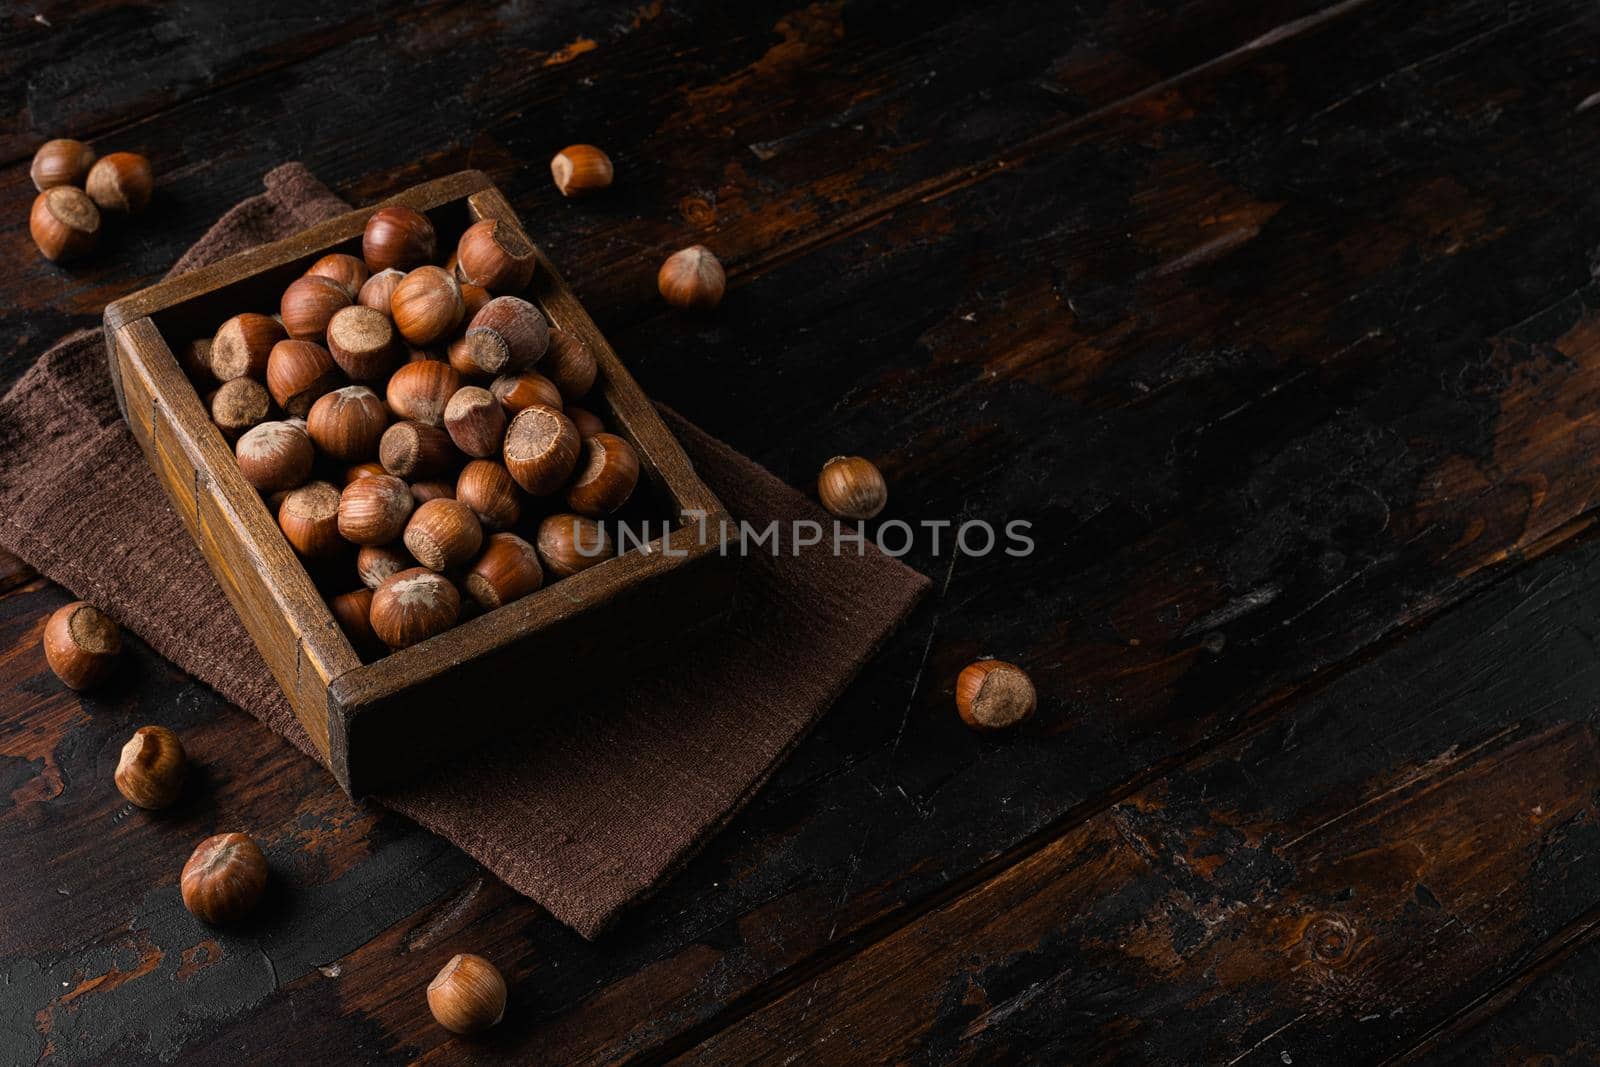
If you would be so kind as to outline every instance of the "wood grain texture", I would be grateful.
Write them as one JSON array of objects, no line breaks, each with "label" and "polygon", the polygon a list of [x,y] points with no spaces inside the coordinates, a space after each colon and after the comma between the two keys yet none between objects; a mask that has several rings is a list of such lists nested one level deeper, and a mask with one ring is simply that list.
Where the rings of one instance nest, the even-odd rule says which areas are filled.
[{"label": "wood grain texture", "polygon": [[[272,1047],[309,1059],[337,1050],[371,1062],[551,1059],[612,1062],[673,1051],[746,1052],[786,1027],[830,1042],[916,1055],[998,1060],[1023,1048],[1074,1061],[1250,1047],[1287,1022],[1285,1041],[1250,1054],[1309,1062],[1347,1045],[1369,1059],[1409,1050],[1538,961],[1585,915],[1581,787],[1593,770],[1579,609],[1491,612],[1529,572],[1582,587],[1591,568],[1560,570],[1592,521],[1590,254],[1600,222],[1581,176],[1596,162],[1594,16],[1579,4],[1263,4],[1012,6],[742,5],[718,19],[685,4],[600,16],[574,5],[420,17],[153,116],[138,129],[169,181],[161,229],[117,234],[108,257],[70,275],[29,263],[0,284],[0,351],[19,353],[158,269],[288,152],[363,201],[468,161],[494,174],[648,389],[800,485],[836,450],[874,455],[891,475],[891,518],[1028,516],[1043,546],[1033,562],[913,556],[943,590],[744,815],[646,909],[590,947],[463,864],[406,896],[419,835],[391,820],[329,827],[318,846],[351,873],[376,868],[405,892],[356,907],[317,966],[286,962],[243,994],[225,976],[261,969],[249,938],[206,951],[126,905],[157,881],[143,866],[46,911],[30,898],[12,923],[30,939],[0,955],[17,973],[109,975],[67,999],[31,983],[11,1031],[101,1060]],[[1465,613],[1505,644],[1437,655],[1467,679],[1502,651],[1558,638],[1573,657],[1533,703],[1441,705],[1370,672]],[[450,1042],[421,1012],[418,980],[461,947],[493,955],[513,980],[513,1013],[486,1043]],[[1045,712],[1017,737],[976,740],[954,723],[947,689],[960,665],[979,653],[1010,654],[1035,670]],[[700,239],[730,265],[730,296],[710,322],[660,315],[649,282],[661,254]],[[23,796],[62,765],[70,803],[103,802],[81,722],[72,718],[17,747]],[[569,205],[548,188],[547,155],[575,138],[605,143],[620,167],[607,198]],[[240,771],[252,816],[284,825],[307,802],[337,811],[325,785]],[[0,829],[23,861],[55,811],[32,804]],[[1329,705],[1352,663],[1375,707]],[[43,667],[19,636],[5,676],[24,686]],[[184,1020],[173,988],[216,1009],[213,1035]],[[142,699],[191,708],[200,692],[163,678]],[[1311,924],[1326,914],[1353,921],[1360,953],[1336,966],[1342,928]],[[1549,788],[1555,819],[1537,825],[1515,793]],[[375,39],[404,56],[406,78],[368,60]],[[831,997],[869,987],[878,1018]],[[1300,776],[1258,768],[1251,756],[1276,751]],[[0,173],[0,195],[27,202],[15,167]],[[229,965],[175,974],[184,953]],[[341,90],[337,120],[311,105]],[[968,943],[979,963],[938,951]]]}]

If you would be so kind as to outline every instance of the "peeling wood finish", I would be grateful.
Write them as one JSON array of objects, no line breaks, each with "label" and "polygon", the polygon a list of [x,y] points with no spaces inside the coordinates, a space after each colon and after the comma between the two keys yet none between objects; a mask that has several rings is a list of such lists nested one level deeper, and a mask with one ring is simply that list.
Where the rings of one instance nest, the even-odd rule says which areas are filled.
[{"label": "peeling wood finish", "polygon": [[[1041,551],[1028,561],[916,553],[941,590],[747,810],[660,894],[596,945],[585,944],[413,826],[348,806],[317,769],[137,648],[130,678],[81,701],[53,685],[36,640],[60,590],[20,578],[0,606],[0,842],[16,860],[1,882],[0,980],[23,996],[0,1007],[0,1059],[120,1062],[271,1046],[293,1060],[349,1054],[368,1062],[742,1060],[813,1038],[823,1059],[1284,1062],[1528,1060],[1591,1048],[1594,746],[1595,434],[1600,292],[1589,278],[1600,213],[1581,176],[1599,165],[1597,17],[1586,4],[1122,2],[1059,5],[751,4],[733,8],[425,5],[377,25],[350,14],[273,29],[289,60],[219,54],[218,73],[84,106],[103,150],[140,146],[171,179],[160,228],[130,228],[77,273],[27,261],[0,283],[1,381],[47,338],[153,277],[266,167],[293,151],[359,203],[468,164],[490,172],[645,387],[800,486],[837,450],[876,457],[892,482],[890,518],[1028,517]],[[238,823],[279,828],[264,844],[295,888],[260,927],[221,939],[174,912],[176,867],[193,839]],[[124,733],[144,720],[176,726],[199,747],[204,792],[165,819],[117,808],[106,779]],[[454,950],[494,957],[514,984],[507,1024],[482,1043],[452,1042],[425,1017],[420,985]],[[1006,654],[1034,671],[1042,715],[1015,737],[975,738],[954,721],[949,684],[979,654]],[[666,251],[708,242],[729,265],[729,297],[710,321],[663,314],[649,283]],[[548,185],[548,155],[575,138],[606,145],[619,181],[606,197],[569,205]],[[25,161],[0,169],[0,189],[26,204]],[[111,41],[77,30],[87,66]],[[135,17],[89,5],[83,20]],[[371,56],[402,55],[406,79]]]}]

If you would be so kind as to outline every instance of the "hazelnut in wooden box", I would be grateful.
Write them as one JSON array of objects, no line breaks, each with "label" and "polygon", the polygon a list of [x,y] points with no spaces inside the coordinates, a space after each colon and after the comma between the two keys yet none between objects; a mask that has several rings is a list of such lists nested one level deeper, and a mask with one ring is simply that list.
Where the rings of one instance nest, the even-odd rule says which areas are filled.
[{"label": "hazelnut in wooden box", "polygon": [[[739,563],[715,542],[725,511],[558,273],[526,235],[507,201],[482,173],[469,171],[415,187],[376,207],[359,210],[115,301],[104,311],[110,368],[122,410],[138,443],[331,772],[352,795],[403,780],[432,763],[529,723],[623,673],[674,657],[732,605]],[[647,530],[643,547],[595,558],[572,549],[612,536],[594,522],[602,514]],[[221,335],[226,366],[207,383],[191,378],[175,356]]]}]

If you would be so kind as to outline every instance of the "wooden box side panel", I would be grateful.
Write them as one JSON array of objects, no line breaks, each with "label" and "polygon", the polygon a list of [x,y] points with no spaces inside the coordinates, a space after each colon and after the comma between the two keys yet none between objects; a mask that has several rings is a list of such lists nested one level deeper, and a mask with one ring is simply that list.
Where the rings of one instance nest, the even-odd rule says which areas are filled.
[{"label": "wooden box side panel", "polygon": [[318,750],[328,760],[327,686],[332,679],[358,666],[358,660],[281,535],[261,499],[239,473],[230,452],[205,415],[197,397],[153,323],[141,318],[111,331],[113,370],[126,418],[144,454]]}]

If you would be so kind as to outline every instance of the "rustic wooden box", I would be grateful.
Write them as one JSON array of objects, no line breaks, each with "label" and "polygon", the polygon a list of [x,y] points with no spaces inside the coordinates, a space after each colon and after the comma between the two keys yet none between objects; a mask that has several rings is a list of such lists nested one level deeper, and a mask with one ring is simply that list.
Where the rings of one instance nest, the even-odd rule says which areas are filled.
[{"label": "rustic wooden box", "polygon": [[[564,701],[624,671],[665,660],[728,609],[735,593],[737,560],[721,552],[714,536],[724,513],[654,409],[542,251],[530,298],[556,326],[587,340],[600,365],[596,386],[585,402],[638,450],[645,478],[673,525],[671,533],[421,643],[363,665],[259,495],[244,479],[169,344],[209,335],[228,317],[240,311],[275,309],[283,289],[321,255],[337,250],[360,255],[360,236],[375,205],[135,293],[108,306],[103,314],[110,369],[123,413],[145,455],[338,783],[353,795],[401,780],[436,761],[546,714],[560,714]],[[437,229],[441,257],[470,223],[488,217],[521,228],[508,202],[483,173],[467,171],[415,187],[389,200],[427,213]]]}]

